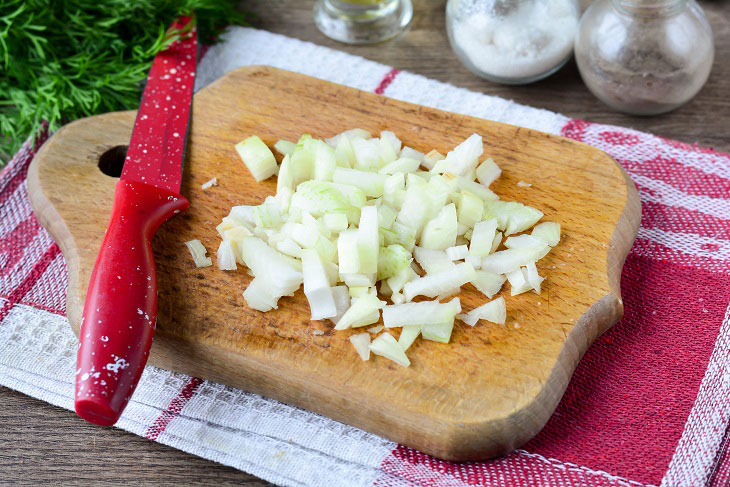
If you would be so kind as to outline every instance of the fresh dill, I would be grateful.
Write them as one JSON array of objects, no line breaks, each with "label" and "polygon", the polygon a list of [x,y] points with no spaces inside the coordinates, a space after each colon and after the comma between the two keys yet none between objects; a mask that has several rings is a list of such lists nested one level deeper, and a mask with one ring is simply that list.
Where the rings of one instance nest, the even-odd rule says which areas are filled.
[{"label": "fresh dill", "polygon": [[136,108],[154,55],[173,40],[165,34],[175,16],[196,13],[200,43],[212,43],[222,27],[245,22],[243,14],[236,11],[236,0],[0,0],[0,164],[16,151],[27,137],[35,133],[45,120],[53,131],[63,124],[78,118],[105,112]]}]

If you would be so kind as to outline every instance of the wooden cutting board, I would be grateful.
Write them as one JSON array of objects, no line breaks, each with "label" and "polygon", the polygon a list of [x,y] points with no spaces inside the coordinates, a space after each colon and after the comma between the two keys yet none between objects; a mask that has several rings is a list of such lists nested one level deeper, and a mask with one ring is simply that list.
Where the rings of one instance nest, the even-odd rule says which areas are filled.
[{"label": "wooden cutting board", "polygon": [[[159,320],[149,363],[257,393],[348,423],[447,460],[475,460],[506,453],[532,438],[545,424],[558,403],[578,362],[590,344],[623,315],[619,283],[622,265],[637,232],[641,213],[635,188],[622,169],[604,152],[571,140],[530,130],[414,105],[273,68],[256,66],[238,69],[196,94],[182,192],[190,201],[190,209],[161,226],[154,243],[159,282]],[[330,322],[310,322],[308,305],[302,291],[281,299],[279,309],[265,314],[247,308],[241,294],[251,279],[244,268],[234,272],[195,268],[184,242],[198,237],[213,254],[220,243],[215,227],[234,205],[254,205],[275,192],[275,178],[257,185],[236,155],[233,144],[255,133],[270,145],[280,138],[294,140],[304,131],[320,139],[357,126],[373,132],[392,129],[407,145],[423,151],[435,148],[444,153],[474,132],[484,135],[486,155],[491,155],[504,171],[492,187],[503,199],[520,201],[544,211],[546,220],[562,224],[563,240],[537,267],[546,278],[540,296],[531,292],[510,298],[507,283],[501,294],[507,299],[507,326],[481,322],[473,328],[457,322],[449,345],[419,339],[408,351],[412,365],[406,369],[379,356],[361,362],[348,339],[352,331],[334,332]],[[68,317],[77,334],[92,267],[109,217],[116,178],[101,173],[119,169],[129,139],[136,113],[121,111],[76,121],[59,130],[43,147],[31,165],[28,185],[34,211],[61,247],[69,268]],[[486,300],[469,285],[460,296],[467,311]],[[219,185],[203,192],[201,184],[217,176]],[[532,183],[531,187],[517,186],[518,181]]]}]

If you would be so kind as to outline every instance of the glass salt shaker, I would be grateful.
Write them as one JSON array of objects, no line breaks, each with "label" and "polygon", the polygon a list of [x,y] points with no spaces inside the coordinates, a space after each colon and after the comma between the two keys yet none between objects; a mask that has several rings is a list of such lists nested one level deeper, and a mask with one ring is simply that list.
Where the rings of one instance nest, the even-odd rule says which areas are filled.
[{"label": "glass salt shaker", "polygon": [[574,39],[578,29],[580,13],[577,0],[449,0],[446,9],[446,26],[452,48],[465,66],[478,76],[502,84],[523,84],[533,82],[551,75],[562,67],[572,56]]},{"label": "glass salt shaker", "polygon": [[703,11],[694,0],[595,0],[583,16],[575,43],[576,61],[585,84],[596,97],[614,109],[634,115],[652,115],[671,111],[694,97],[707,80],[713,63],[714,51],[712,32]]}]

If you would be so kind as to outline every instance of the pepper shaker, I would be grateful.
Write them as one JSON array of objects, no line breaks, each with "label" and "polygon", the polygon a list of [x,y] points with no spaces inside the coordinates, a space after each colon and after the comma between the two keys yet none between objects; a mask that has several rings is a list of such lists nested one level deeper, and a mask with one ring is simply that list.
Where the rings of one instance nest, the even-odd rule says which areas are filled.
[{"label": "pepper shaker", "polygon": [[616,110],[637,115],[653,115],[670,111],[682,105],[696,95],[708,78],[714,58],[712,32],[702,9],[694,0],[595,0],[584,14],[575,43],[575,54],[578,67],[585,84],[596,97]]}]

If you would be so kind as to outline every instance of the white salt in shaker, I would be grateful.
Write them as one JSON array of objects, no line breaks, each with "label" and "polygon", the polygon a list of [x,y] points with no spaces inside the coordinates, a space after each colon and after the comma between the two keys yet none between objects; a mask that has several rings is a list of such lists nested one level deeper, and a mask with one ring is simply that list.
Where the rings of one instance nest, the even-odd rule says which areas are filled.
[{"label": "white salt in shaker", "polygon": [[505,84],[525,84],[544,78],[555,72],[569,60],[573,51],[574,38],[577,32],[580,14],[577,0],[448,0],[446,14],[447,29],[452,48],[463,63],[475,74],[492,81]]}]

